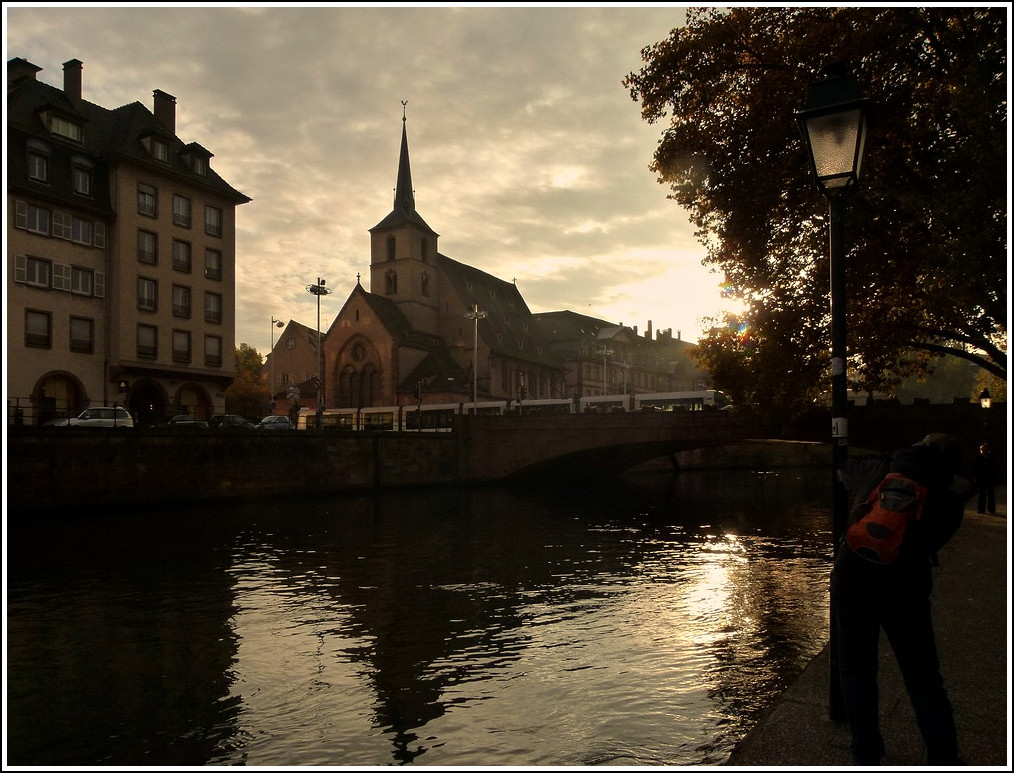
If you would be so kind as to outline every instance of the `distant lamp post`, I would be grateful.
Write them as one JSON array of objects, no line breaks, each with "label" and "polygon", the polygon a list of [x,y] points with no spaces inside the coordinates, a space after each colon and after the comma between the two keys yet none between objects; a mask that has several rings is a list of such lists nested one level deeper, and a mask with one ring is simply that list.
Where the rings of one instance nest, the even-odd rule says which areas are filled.
[{"label": "distant lamp post", "polygon": [[274,331],[275,327],[281,328],[285,326],[283,320],[276,320],[272,315],[271,340],[271,350],[270,354],[271,360],[270,377],[271,381],[270,388],[270,398],[271,412],[274,413],[275,403],[274,395],[276,391],[275,382],[275,359],[273,351],[274,347]]},{"label": "distant lamp post", "polygon": [[307,285],[306,290],[317,297],[317,340],[318,364],[317,408],[316,412],[318,417],[317,426],[318,430],[322,430],[322,415],[325,405],[325,391],[322,362],[323,356],[321,342],[320,319],[320,296],[330,294],[331,290],[325,287],[326,281],[318,277],[316,285]]},{"label": "distant lamp post", "polygon": [[[833,467],[832,472],[833,541],[836,548],[843,532],[848,512],[848,493],[836,475],[848,456],[846,338],[846,309],[843,223],[845,195],[858,185],[867,132],[868,99],[862,98],[858,82],[844,63],[833,63],[822,68],[816,81],[811,83],[804,108],[795,114],[797,124],[807,149],[814,183],[829,201],[831,328],[831,366]],[[837,721],[845,719],[838,668],[837,628],[832,609],[830,647],[830,717]]]},{"label": "distant lamp post", "polygon": [[607,367],[607,358],[613,354],[613,349],[604,345],[598,348],[598,352],[603,358],[603,395],[608,394]]},{"label": "distant lamp post", "polygon": [[991,409],[991,395],[988,387],[980,393],[979,400],[980,406],[985,410]]},{"label": "distant lamp post", "polygon": [[473,385],[472,403],[473,405],[472,410],[475,414],[477,399],[477,382],[478,378],[477,369],[478,335],[478,320],[487,317],[487,311],[479,311],[478,304],[474,304],[473,310],[464,313],[463,317],[474,320],[473,356],[473,370],[472,379]]}]

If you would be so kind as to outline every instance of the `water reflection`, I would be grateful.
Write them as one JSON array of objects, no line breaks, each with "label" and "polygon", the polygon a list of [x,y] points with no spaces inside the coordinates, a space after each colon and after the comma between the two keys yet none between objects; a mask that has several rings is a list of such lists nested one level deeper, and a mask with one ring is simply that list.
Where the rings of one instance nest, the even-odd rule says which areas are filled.
[{"label": "water reflection", "polygon": [[498,765],[703,764],[722,762],[752,720],[821,647],[826,637],[827,510],[819,482],[805,474],[683,473],[676,481],[653,475],[591,490],[447,489],[184,510],[19,526],[9,532],[8,646],[9,760],[12,764]]}]

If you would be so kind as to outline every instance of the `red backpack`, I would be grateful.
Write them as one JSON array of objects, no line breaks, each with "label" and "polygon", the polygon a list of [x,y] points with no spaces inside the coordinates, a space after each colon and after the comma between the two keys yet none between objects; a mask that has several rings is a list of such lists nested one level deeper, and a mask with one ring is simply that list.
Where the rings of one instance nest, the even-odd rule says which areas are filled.
[{"label": "red backpack", "polygon": [[908,528],[922,518],[928,488],[899,473],[889,473],[873,491],[865,502],[855,508],[845,533],[845,541],[858,556],[877,564],[892,564],[899,558]]}]

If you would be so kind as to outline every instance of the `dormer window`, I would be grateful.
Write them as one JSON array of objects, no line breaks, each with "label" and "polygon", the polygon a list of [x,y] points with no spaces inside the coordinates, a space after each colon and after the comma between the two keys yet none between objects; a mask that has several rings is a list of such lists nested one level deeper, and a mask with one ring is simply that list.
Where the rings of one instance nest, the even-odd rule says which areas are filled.
[{"label": "dormer window", "polygon": [[195,155],[192,159],[192,169],[194,173],[200,176],[207,176],[208,164],[207,159]]},{"label": "dormer window", "polygon": [[81,124],[70,120],[62,116],[51,114],[49,116],[49,129],[51,133],[70,139],[77,142],[82,142],[83,133]]},{"label": "dormer window", "polygon": [[92,163],[87,159],[75,156],[72,160],[72,180],[74,193],[80,196],[90,197],[92,184]]},{"label": "dormer window", "polygon": [[30,179],[36,182],[48,182],[48,178],[49,156],[33,149],[28,151],[28,174]]},{"label": "dormer window", "polygon": [[157,139],[153,139],[151,143],[151,155],[158,161],[164,163],[168,163],[169,159],[169,149],[168,144],[161,140]]}]

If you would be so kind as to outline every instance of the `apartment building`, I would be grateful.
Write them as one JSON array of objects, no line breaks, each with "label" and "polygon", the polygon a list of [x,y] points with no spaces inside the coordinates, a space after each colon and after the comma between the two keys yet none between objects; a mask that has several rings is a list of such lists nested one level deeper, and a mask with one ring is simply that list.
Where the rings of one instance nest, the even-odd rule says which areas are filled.
[{"label": "apartment building", "polygon": [[176,99],[155,89],[151,111],[136,101],[110,110],[83,99],[83,64],[75,59],[63,64],[63,89],[39,81],[41,68],[22,58],[8,60],[7,121],[7,384],[8,422],[39,424],[93,405],[124,404],[141,425],[184,411],[205,418],[224,411],[224,391],[235,375],[235,208],[251,200],[215,173],[210,150],[176,136]]}]

